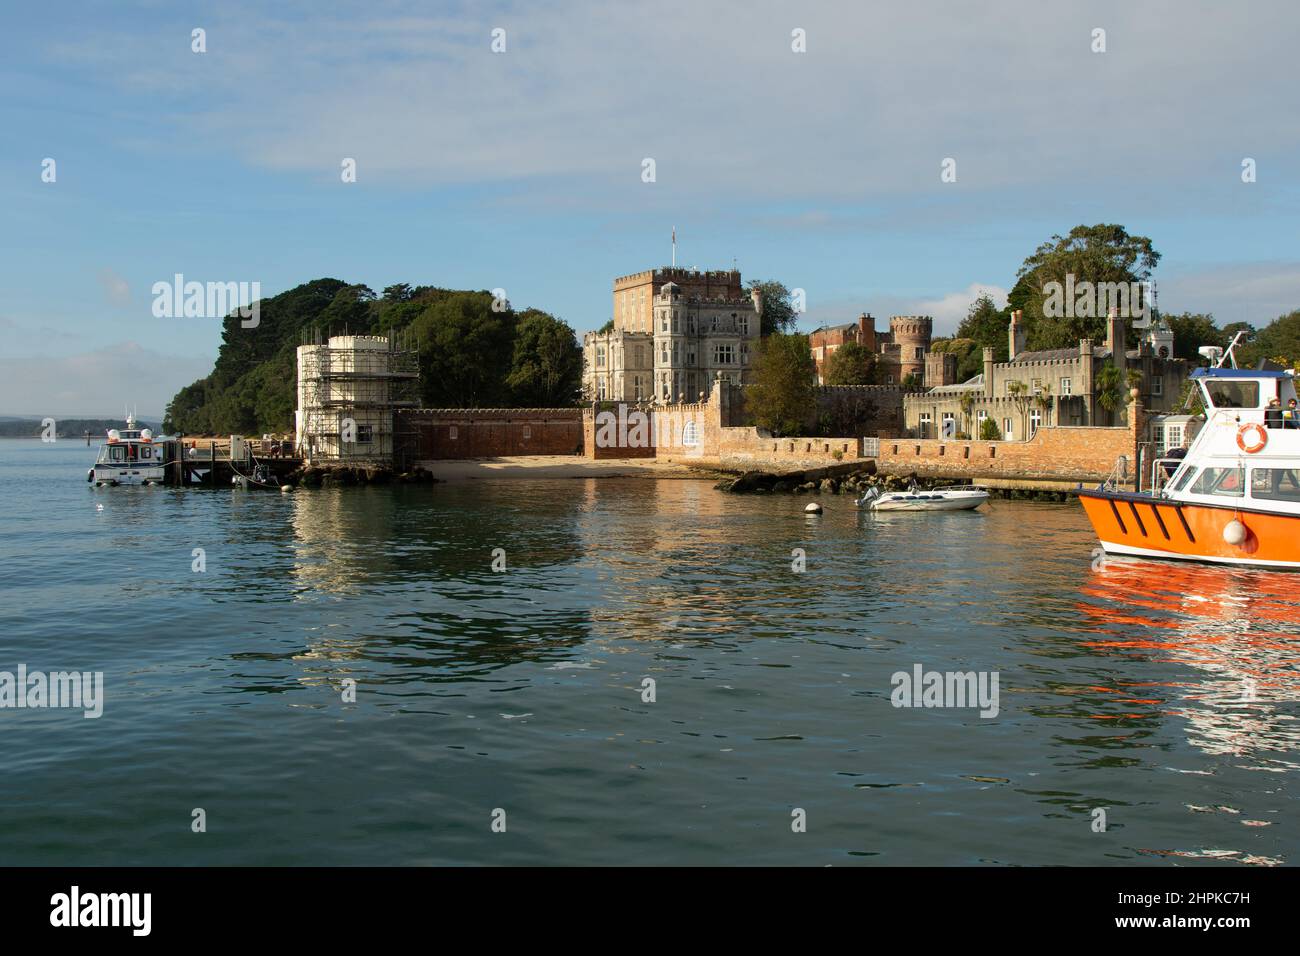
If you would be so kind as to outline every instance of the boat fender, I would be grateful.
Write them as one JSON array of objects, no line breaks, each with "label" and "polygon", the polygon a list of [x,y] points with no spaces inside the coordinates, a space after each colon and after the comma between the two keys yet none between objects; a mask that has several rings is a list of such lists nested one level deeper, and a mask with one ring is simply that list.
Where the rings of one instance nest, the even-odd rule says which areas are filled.
[{"label": "boat fender", "polygon": [[[1266,430],[1257,423],[1248,423],[1241,426],[1238,430],[1236,441],[1240,449],[1249,454],[1254,454],[1264,449],[1267,444],[1268,438]],[[1247,438],[1248,433],[1253,433],[1255,439],[1248,444]]]},{"label": "boat fender", "polygon": [[1243,523],[1236,519],[1234,519],[1225,526],[1222,533],[1224,541],[1230,545],[1239,546],[1246,540],[1247,530]]},{"label": "boat fender", "polygon": [[823,510],[821,505],[815,502],[811,502],[805,508],[805,514],[821,514]]}]

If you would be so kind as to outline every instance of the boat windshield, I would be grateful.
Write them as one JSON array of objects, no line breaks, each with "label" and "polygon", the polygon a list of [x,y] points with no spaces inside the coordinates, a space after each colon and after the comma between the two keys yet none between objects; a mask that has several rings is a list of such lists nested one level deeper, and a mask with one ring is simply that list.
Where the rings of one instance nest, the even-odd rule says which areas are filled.
[{"label": "boat windshield", "polygon": [[1256,381],[1212,380],[1205,383],[1208,401],[1216,408],[1259,408],[1260,383]]}]

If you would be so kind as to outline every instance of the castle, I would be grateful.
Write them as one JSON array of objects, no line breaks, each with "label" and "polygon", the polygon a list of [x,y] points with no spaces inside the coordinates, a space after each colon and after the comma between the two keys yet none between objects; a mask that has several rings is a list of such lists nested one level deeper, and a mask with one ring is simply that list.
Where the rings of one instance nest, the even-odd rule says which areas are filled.
[{"label": "castle", "polygon": [[583,339],[583,387],[587,400],[671,403],[705,398],[719,376],[737,385],[748,384],[760,334],[761,302],[758,292],[744,293],[739,270],[705,272],[689,269],[659,267],[614,280],[614,313],[611,330],[587,333]]},{"label": "castle", "polygon": [[902,384],[907,381],[918,386],[932,387],[954,383],[956,374],[956,357],[942,353],[930,353],[929,349],[932,338],[933,320],[931,316],[911,315],[891,317],[889,332],[877,332],[872,315],[863,313],[855,323],[818,328],[809,334],[809,342],[816,367],[818,384],[825,384],[826,366],[835,350],[850,341],[859,344],[875,355],[877,384],[888,385]]},{"label": "castle", "polygon": [[[1022,311],[1013,311],[1008,332],[1010,361],[995,363],[993,349],[984,348],[982,372],[962,384],[946,381],[923,393],[907,395],[903,398],[905,424],[910,436],[918,438],[956,437],[959,433],[978,438],[986,420],[992,419],[1002,440],[1028,439],[1041,426],[1125,426],[1130,373],[1144,409],[1157,414],[1175,411],[1189,370],[1187,361],[1173,357],[1174,335],[1162,320],[1145,335],[1136,349],[1126,349],[1127,322],[1113,308],[1107,320],[1105,343],[1097,345],[1084,338],[1074,347],[1028,352]],[[1106,366],[1116,369],[1108,400],[1099,377]]]}]

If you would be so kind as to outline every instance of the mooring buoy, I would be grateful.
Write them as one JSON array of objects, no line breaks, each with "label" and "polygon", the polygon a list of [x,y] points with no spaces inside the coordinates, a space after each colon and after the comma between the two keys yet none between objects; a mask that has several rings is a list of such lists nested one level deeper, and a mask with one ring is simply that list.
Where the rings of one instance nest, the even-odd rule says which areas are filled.
[{"label": "mooring buoy", "polygon": [[806,514],[821,514],[823,510],[821,504],[814,502],[807,504],[804,510]]}]

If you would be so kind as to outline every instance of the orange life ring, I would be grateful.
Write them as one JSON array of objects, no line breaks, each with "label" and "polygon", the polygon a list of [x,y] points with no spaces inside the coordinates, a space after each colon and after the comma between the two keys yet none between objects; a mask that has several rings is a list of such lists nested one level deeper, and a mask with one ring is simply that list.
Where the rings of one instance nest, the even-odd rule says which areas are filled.
[{"label": "orange life ring", "polygon": [[[1239,428],[1236,441],[1240,449],[1249,454],[1254,454],[1264,449],[1267,443],[1268,438],[1266,430],[1260,425],[1256,423],[1246,423]],[[1247,445],[1245,441],[1247,433],[1251,431],[1255,432],[1258,440],[1255,444]]]}]

